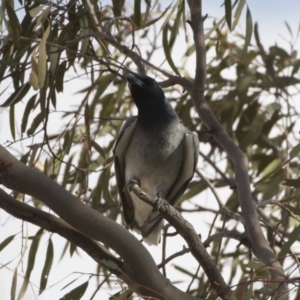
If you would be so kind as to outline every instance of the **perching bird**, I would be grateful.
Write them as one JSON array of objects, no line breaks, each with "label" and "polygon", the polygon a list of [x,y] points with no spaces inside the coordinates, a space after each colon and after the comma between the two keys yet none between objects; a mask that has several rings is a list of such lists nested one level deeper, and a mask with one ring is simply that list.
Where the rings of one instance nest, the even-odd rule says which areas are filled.
[{"label": "perching bird", "polygon": [[121,198],[126,223],[133,229],[141,234],[146,242],[150,245],[157,245],[160,241],[163,221],[158,212],[154,212],[152,207],[141,200],[132,192],[127,191],[127,182],[132,179],[138,180],[141,185],[141,189],[151,197],[165,199],[174,206],[184,192],[193,176],[198,161],[199,143],[197,136],[187,130],[166,98],[163,91],[155,80],[150,77],[130,73],[127,77],[130,92],[138,110],[138,115],[130,118],[124,124],[118,137],[114,151],[115,157],[115,167],[118,190]]}]

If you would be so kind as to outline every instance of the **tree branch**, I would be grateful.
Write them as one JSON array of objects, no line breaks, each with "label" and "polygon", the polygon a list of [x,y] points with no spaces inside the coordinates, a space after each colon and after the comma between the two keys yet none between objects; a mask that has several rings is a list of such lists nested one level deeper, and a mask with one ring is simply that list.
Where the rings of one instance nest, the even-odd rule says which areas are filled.
[{"label": "tree branch", "polygon": [[[193,226],[186,220],[182,216],[175,208],[166,201],[162,199],[162,205],[158,208],[161,214],[176,230],[185,240],[188,244],[189,247],[192,254],[202,267],[206,274],[212,286],[217,293],[220,298],[225,299],[229,299],[231,294],[230,288],[225,282],[222,276],[211,257],[210,257],[201,241],[201,239],[195,231]],[[130,187],[133,193],[142,200],[153,207],[157,206],[156,200],[151,198],[143,191],[138,187],[137,183],[133,183]]]},{"label": "tree branch", "polygon": [[10,189],[15,190],[32,196],[40,200],[53,210],[57,214],[74,228],[90,238],[101,242],[113,249],[123,260],[123,268],[127,277],[124,280],[134,291],[146,298],[152,297],[158,299],[190,300],[195,298],[181,291],[172,285],[169,280],[160,273],[152,257],[143,245],[131,234],[120,225],[84,204],[58,184],[37,170],[26,166],[15,158],[6,150],[0,145],[0,183]]},{"label": "tree branch", "polygon": [[[271,279],[276,281],[280,280],[285,281],[285,276],[282,267],[267,242],[260,227],[255,205],[252,201],[248,172],[248,161],[246,156],[235,144],[231,138],[223,128],[209,108],[205,100],[204,96],[206,76],[206,52],[204,36],[201,0],[190,0],[189,3],[191,15],[191,20],[189,23],[192,29],[193,33],[196,52],[196,68],[195,77],[191,97],[197,112],[202,120],[209,129],[214,137],[226,152],[230,159],[233,163],[235,168],[235,180],[237,188],[239,200],[245,222],[246,231],[251,244],[251,248],[255,256],[269,267],[268,269]],[[285,294],[288,292],[286,283],[281,283],[278,288],[278,295]]]},{"label": "tree branch", "polygon": [[108,252],[108,250],[86,236],[73,229],[71,226],[61,219],[53,215],[19,201],[7,194],[4,190],[0,189],[0,207],[12,216],[40,227],[48,231],[56,233],[83,249],[92,258],[118,277],[122,277],[123,262]]}]

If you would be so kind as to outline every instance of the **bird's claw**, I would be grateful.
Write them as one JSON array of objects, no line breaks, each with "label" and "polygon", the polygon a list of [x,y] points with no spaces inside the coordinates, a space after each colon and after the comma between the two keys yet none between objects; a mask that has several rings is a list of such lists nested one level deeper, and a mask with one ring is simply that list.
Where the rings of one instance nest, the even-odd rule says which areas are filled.
[{"label": "bird's claw", "polygon": [[128,180],[127,184],[127,188],[129,192],[129,194],[132,190],[132,186],[135,184],[137,184],[140,188],[141,184],[141,183],[139,179],[137,178],[132,178]]},{"label": "bird's claw", "polygon": [[158,196],[155,200],[155,202],[153,208],[153,212],[155,212],[159,211],[163,204],[163,199],[162,199],[159,197]]}]

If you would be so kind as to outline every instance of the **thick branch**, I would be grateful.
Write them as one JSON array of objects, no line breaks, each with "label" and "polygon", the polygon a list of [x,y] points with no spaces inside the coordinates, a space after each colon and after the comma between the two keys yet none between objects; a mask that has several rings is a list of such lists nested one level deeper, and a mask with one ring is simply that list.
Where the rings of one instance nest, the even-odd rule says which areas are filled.
[{"label": "thick branch", "polygon": [[[247,234],[251,243],[251,249],[256,257],[271,268],[268,269],[272,280],[285,280],[285,276],[281,266],[265,238],[259,223],[255,206],[252,201],[248,171],[248,161],[246,156],[235,144],[229,135],[224,130],[205,102],[204,91],[206,76],[205,70],[206,68],[206,53],[203,26],[201,0],[192,0],[188,2],[190,6],[191,16],[190,24],[193,32],[196,52],[196,68],[194,85],[191,94],[192,100],[197,111],[200,117],[211,132],[214,137],[226,152],[230,159],[233,163],[235,168],[235,178],[240,204],[243,214]],[[286,284],[282,284],[280,288],[280,293],[287,293],[287,288]]]},{"label": "thick branch", "polygon": [[[211,257],[210,257],[201,241],[201,239],[195,231],[193,226],[186,220],[182,216],[177,210],[166,201],[162,199],[162,205],[158,208],[161,214],[177,231],[185,240],[188,244],[190,250],[192,254],[202,267],[206,274],[211,284],[214,289],[222,299],[229,299],[231,294],[230,288],[225,282],[222,276]],[[136,183],[130,186],[131,190],[135,193],[135,195],[145,202],[154,207],[156,204],[155,199],[151,199],[145,192],[140,189]]]},{"label": "thick branch", "polygon": [[108,252],[108,250],[86,236],[73,229],[71,226],[61,219],[44,211],[35,208],[17,200],[11,196],[7,194],[4,190],[0,189],[0,207],[9,214],[21,220],[26,221],[42,228],[48,231],[56,233],[65,238],[69,241],[75,244],[81,248],[96,261],[101,264],[111,272],[117,276],[126,278],[125,276],[121,276],[123,265],[122,261],[118,259]]},{"label": "thick branch", "polygon": [[195,298],[175,288],[159,271],[152,257],[143,245],[131,234],[120,225],[84,204],[58,184],[37,170],[26,166],[15,158],[6,150],[0,145],[0,182],[8,188],[26,194],[30,195],[40,200],[53,210],[57,214],[74,228],[92,239],[100,241],[115,251],[123,260],[123,267],[128,277],[126,281],[134,291],[146,298],[153,297],[156,299],[171,299],[178,300],[193,299]]}]

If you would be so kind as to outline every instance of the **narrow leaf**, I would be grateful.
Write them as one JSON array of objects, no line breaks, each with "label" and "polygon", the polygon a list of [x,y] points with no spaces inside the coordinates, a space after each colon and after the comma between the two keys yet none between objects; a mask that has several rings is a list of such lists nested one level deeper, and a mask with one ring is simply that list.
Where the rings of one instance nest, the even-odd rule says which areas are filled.
[{"label": "narrow leaf", "polygon": [[243,52],[242,56],[244,56],[247,52],[248,47],[250,44],[252,36],[253,29],[253,25],[251,13],[247,5],[246,22],[246,30],[245,41],[244,45]]},{"label": "narrow leaf", "polygon": [[140,29],[142,29],[150,26],[160,20],[166,13],[170,8],[172,4],[172,2],[162,13],[160,16],[154,19],[149,21],[149,22],[143,24]]},{"label": "narrow leaf", "polygon": [[29,83],[25,83],[27,84],[21,85],[19,89],[12,93],[9,97],[0,107],[7,107],[15,104],[22,100],[27,93],[29,91],[30,87]]},{"label": "narrow leaf", "polygon": [[300,225],[296,227],[295,227],[292,232],[287,236],[289,237],[288,239],[281,248],[281,250],[279,254],[278,253],[278,258],[284,258],[290,250],[292,245],[298,240],[300,233]]},{"label": "narrow leaf", "polygon": [[2,242],[1,241],[0,248],[0,253],[9,243],[10,245],[10,242],[14,239],[15,235],[12,235],[8,237]]},{"label": "narrow leaf", "polygon": [[103,148],[97,143],[93,140],[92,141],[91,145],[105,160],[106,158],[106,154]]},{"label": "narrow leaf", "polygon": [[291,36],[291,38],[293,38],[293,34],[290,26],[286,21],[284,22],[287,28],[287,29],[289,32]]},{"label": "narrow leaf", "polygon": [[89,282],[90,281],[87,281],[85,282],[68,293],[63,296],[60,300],[80,300],[84,294],[88,286]]},{"label": "narrow leaf", "polygon": [[21,125],[21,133],[23,134],[25,131],[27,126],[28,120],[28,118],[30,114],[31,110],[33,110],[35,103],[35,99],[36,101],[37,94],[36,94],[32,96],[27,103],[27,104],[24,111],[22,120]]},{"label": "narrow leaf", "polygon": [[114,16],[117,17],[121,16],[122,10],[125,3],[125,0],[112,0],[113,10]]},{"label": "narrow leaf", "polygon": [[33,49],[31,56],[31,71],[29,81],[30,85],[32,86],[34,90],[38,90],[39,89],[38,78],[38,70],[37,66],[38,64],[38,60],[36,56],[36,53],[37,47]]},{"label": "narrow leaf", "polygon": [[238,3],[238,5],[235,12],[234,19],[232,27],[232,30],[234,30],[234,29],[238,23],[239,20],[244,6],[246,2],[246,0],[239,0]]},{"label": "narrow leaf", "polygon": [[63,92],[64,76],[66,69],[67,65],[67,61],[64,61],[59,65],[58,70],[56,75],[55,86],[57,93]]},{"label": "narrow leaf", "polygon": [[293,64],[293,70],[291,76],[295,75],[299,70],[300,66],[300,59],[298,59],[294,61]]},{"label": "narrow leaf", "polygon": [[231,0],[225,0],[225,18],[230,31],[231,31],[232,14],[231,5]]},{"label": "narrow leaf", "polygon": [[300,144],[297,144],[297,145],[293,147],[289,154],[290,159],[291,159],[297,156],[298,154],[299,156],[300,150]]},{"label": "narrow leaf", "polygon": [[32,123],[30,128],[27,131],[27,135],[29,136],[34,133],[37,128],[41,123],[43,120],[43,114],[41,113],[39,113],[34,119]]},{"label": "narrow leaf", "polygon": [[11,293],[11,300],[15,300],[16,299],[16,295],[17,279],[18,276],[17,271],[18,269],[16,268],[14,272],[13,278],[12,280],[11,291],[10,295]]},{"label": "narrow leaf", "polygon": [[140,27],[141,25],[141,0],[135,0],[134,3],[134,23],[136,27]]},{"label": "narrow leaf", "polygon": [[109,75],[105,76],[101,76],[98,80],[99,84],[97,88],[97,90],[95,94],[94,99],[98,100],[102,95],[108,87],[112,81],[113,77],[112,75]]},{"label": "narrow leaf", "polygon": [[171,51],[169,43],[168,38],[169,25],[168,24],[164,27],[163,31],[162,38],[164,52],[167,60],[170,66],[175,73],[180,76],[180,74],[174,63],[171,55]]},{"label": "narrow leaf", "polygon": [[35,264],[35,260],[37,253],[38,248],[41,236],[43,232],[43,229],[39,229],[33,239],[29,252],[28,256],[28,260],[27,267],[23,283],[21,289],[20,294],[19,292],[18,300],[21,300],[23,297],[28,287],[29,282],[32,270],[33,270]]},{"label": "narrow leaf", "polygon": [[53,246],[52,240],[50,238],[48,245],[45,261],[43,269],[41,276],[40,283],[40,290],[39,294],[41,294],[45,289],[46,288],[48,279],[53,262],[54,251]]},{"label": "narrow leaf", "polygon": [[283,178],[282,182],[280,183],[285,186],[289,186],[297,188],[300,188],[300,181],[299,179],[295,179]]},{"label": "narrow leaf", "polygon": [[10,4],[10,1],[6,0],[5,3],[7,13],[9,20],[9,31],[11,31],[15,48],[18,48],[19,44],[19,35],[22,29],[16,14],[13,8]]},{"label": "narrow leaf", "polygon": [[65,154],[67,154],[68,155],[70,151],[73,144],[73,142],[75,134],[75,130],[73,129],[74,130],[66,131],[64,138],[64,141],[62,149],[64,150]]},{"label": "narrow leaf", "polygon": [[9,119],[11,134],[14,140],[15,140],[15,106],[13,105],[10,106],[9,115]]},{"label": "narrow leaf", "polygon": [[44,85],[45,80],[46,76],[46,72],[47,68],[46,63],[47,58],[46,55],[46,42],[48,38],[50,31],[50,26],[49,24],[44,34],[39,46],[39,56],[37,68],[38,74],[38,82],[39,88],[42,88]]}]

